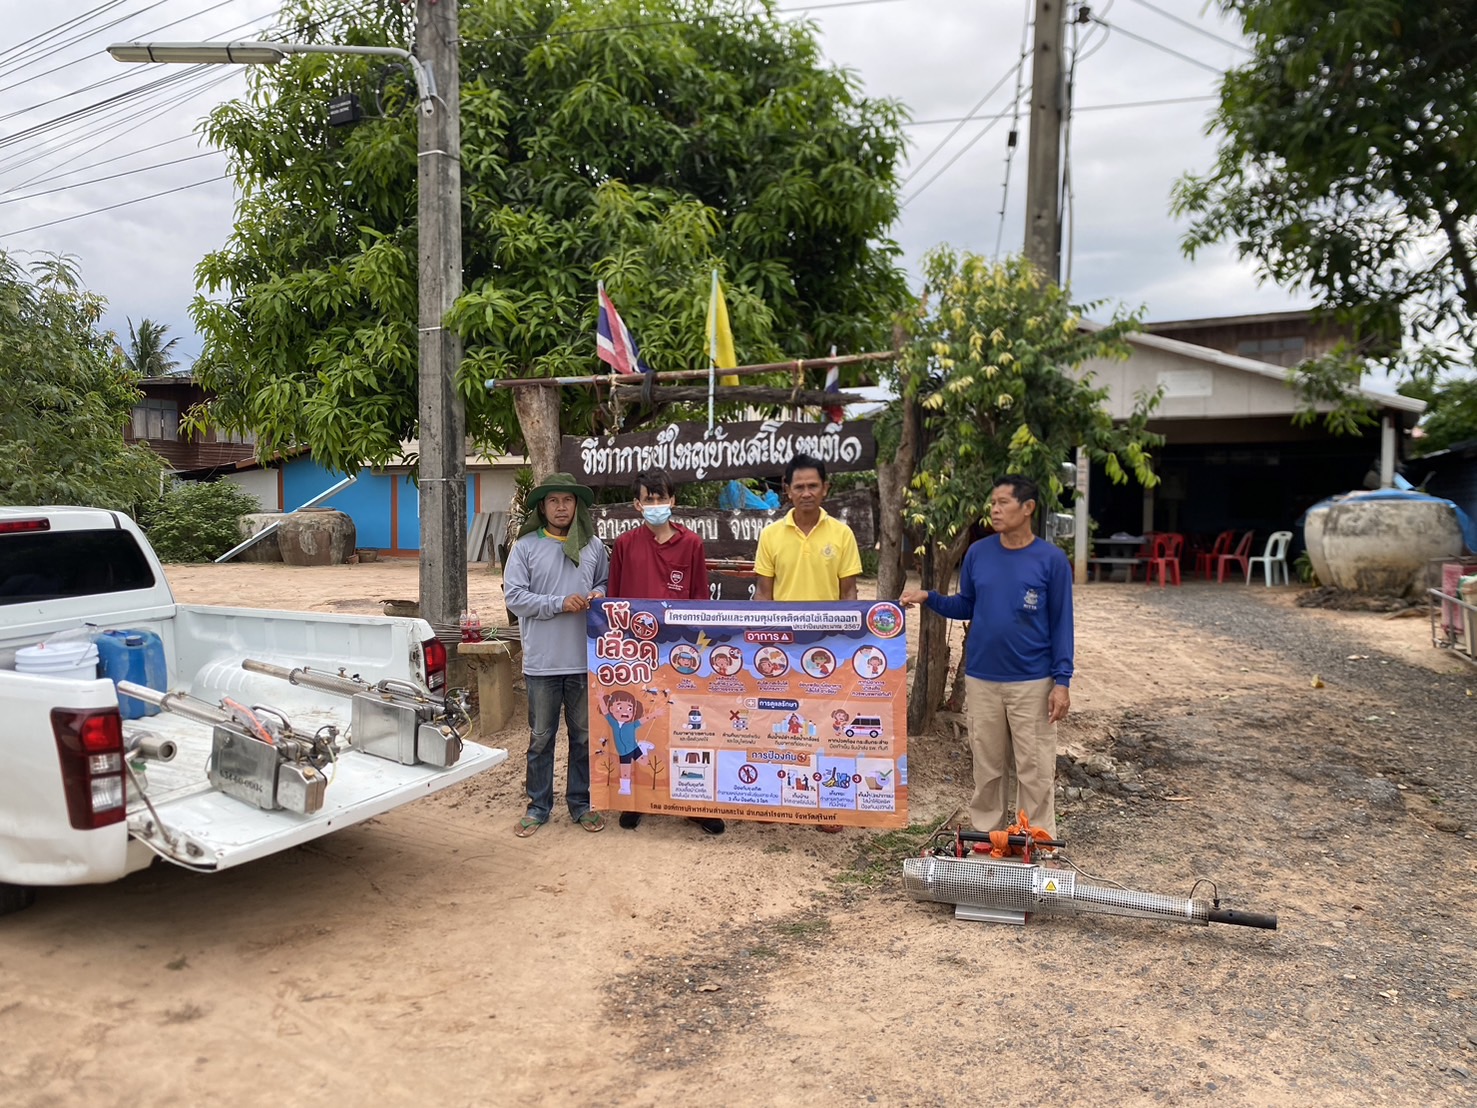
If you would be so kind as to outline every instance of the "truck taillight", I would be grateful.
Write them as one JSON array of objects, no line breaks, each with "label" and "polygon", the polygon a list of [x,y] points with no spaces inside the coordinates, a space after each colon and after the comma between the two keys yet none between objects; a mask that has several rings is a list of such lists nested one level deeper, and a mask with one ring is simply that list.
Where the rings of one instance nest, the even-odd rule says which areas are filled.
[{"label": "truck taillight", "polygon": [[53,709],[50,715],[58,749],[71,826],[80,830],[96,829],[123,821],[126,815],[121,717],[116,707],[89,711]]},{"label": "truck taillight", "polygon": [[433,638],[423,642],[422,647],[425,666],[425,678],[428,689],[435,691],[445,688],[448,654],[446,646],[438,639]]}]

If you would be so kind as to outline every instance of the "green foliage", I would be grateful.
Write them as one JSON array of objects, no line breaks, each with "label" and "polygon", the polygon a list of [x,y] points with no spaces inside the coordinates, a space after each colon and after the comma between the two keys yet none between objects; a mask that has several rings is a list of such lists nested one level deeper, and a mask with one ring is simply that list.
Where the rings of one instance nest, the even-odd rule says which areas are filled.
[{"label": "green foliage", "polygon": [[123,435],[140,394],[111,334],[97,330],[105,302],[82,287],[72,259],[49,255],[23,270],[12,256],[0,250],[0,504],[67,504],[104,507],[132,512],[157,495],[163,466],[146,447],[125,445]]},{"label": "green foliage", "polygon": [[[1429,378],[1454,360],[1469,363],[1474,349],[1477,288],[1472,255],[1477,212],[1477,56],[1477,7],[1447,0],[1219,0],[1223,10],[1239,15],[1253,48],[1252,60],[1225,75],[1213,125],[1222,137],[1215,166],[1204,176],[1187,175],[1175,186],[1174,212],[1192,217],[1182,245],[1191,256],[1213,243],[1232,241],[1241,257],[1253,259],[1261,276],[1287,288],[1306,288],[1321,308],[1352,327],[1357,340],[1344,354],[1346,383],[1368,357],[1408,376]],[[1326,365],[1310,367],[1323,379],[1311,386],[1326,393],[1341,371]]]},{"label": "green foliage", "polygon": [[167,325],[144,318],[135,330],[132,320],[128,321],[130,336],[129,346],[123,353],[124,361],[129,370],[139,377],[155,377],[169,375],[178,365],[178,360],[170,353],[179,341],[178,337],[165,340]]},{"label": "green foliage", "polygon": [[1293,569],[1301,582],[1316,587],[1319,583],[1309,552],[1304,548],[1298,555],[1293,564]]},{"label": "green foliage", "polygon": [[1423,435],[1410,441],[1409,448],[1414,456],[1420,456],[1446,449],[1458,443],[1477,439],[1477,379],[1459,378],[1436,384],[1421,382],[1408,382],[1399,389],[1404,394],[1425,400],[1429,406],[1420,424]]},{"label": "green foliage", "polygon": [[258,500],[230,481],[221,480],[213,482],[181,482],[173,485],[143,523],[150,542],[161,560],[167,562],[198,562],[211,561],[242,541],[239,525],[240,516],[261,510]]},{"label": "green foliage", "polygon": [[1126,359],[1129,350],[1122,337],[1136,327],[1136,319],[1119,314],[1098,331],[1081,331],[1082,313],[1099,305],[1073,306],[1067,291],[1046,281],[1019,256],[1000,263],[941,247],[923,261],[927,282],[925,311],[910,321],[910,337],[898,365],[899,391],[921,404],[926,449],[906,496],[907,521],[935,542],[945,543],[987,515],[994,477],[1022,473],[1039,484],[1042,512],[1056,511],[1062,502],[1061,463],[1071,459],[1079,443],[1117,484],[1131,471],[1144,486],[1155,484],[1149,449],[1163,440],[1146,430],[1148,415],[1158,397],[1141,397],[1132,417],[1118,427],[1104,406],[1108,390],[1094,387],[1090,375],[1073,372],[1090,358]]},{"label": "green foliage", "polygon": [[[594,371],[595,280],[603,280],[653,368],[701,367],[711,269],[720,269],[739,355],[752,362],[882,345],[907,289],[885,231],[896,215],[896,164],[904,144],[897,104],[863,99],[854,76],[823,66],[812,26],[735,0],[466,0],[460,5],[461,73],[460,101],[464,292],[447,317],[466,345],[457,385],[467,404],[469,433],[488,450],[516,447],[519,434],[508,390],[486,391],[487,378],[582,374]],[[220,396],[201,418],[224,428],[255,431],[263,454],[305,442],[330,469],[386,462],[415,431],[417,415],[416,115],[403,79],[380,80],[380,65],[363,58],[307,55],[283,65],[253,67],[249,97],[216,110],[203,130],[229,153],[241,197],[231,241],[199,263],[200,296],[191,309],[206,344],[195,375]],[[294,0],[283,17],[291,38],[368,45],[402,44],[410,38],[411,6]],[[386,114],[350,128],[327,127],[325,93],[355,87],[370,103],[381,86]],[[570,389],[561,416],[566,433],[590,431],[593,390]]]}]

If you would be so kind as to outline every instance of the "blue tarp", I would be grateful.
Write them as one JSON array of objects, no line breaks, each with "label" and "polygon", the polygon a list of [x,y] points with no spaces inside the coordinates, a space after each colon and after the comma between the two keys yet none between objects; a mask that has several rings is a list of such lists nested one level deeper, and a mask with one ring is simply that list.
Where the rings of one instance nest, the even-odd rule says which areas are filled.
[{"label": "blue tarp", "polygon": [[779,496],[772,490],[767,490],[761,495],[753,492],[743,485],[741,481],[734,479],[728,482],[721,491],[719,497],[719,507],[725,510],[748,509],[774,509],[780,507]]}]

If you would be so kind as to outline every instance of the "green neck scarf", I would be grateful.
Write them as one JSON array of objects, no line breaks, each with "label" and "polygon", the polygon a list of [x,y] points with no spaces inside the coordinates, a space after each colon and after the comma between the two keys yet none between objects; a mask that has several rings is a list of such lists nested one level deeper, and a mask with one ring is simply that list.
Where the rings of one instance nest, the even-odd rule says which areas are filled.
[{"label": "green neck scarf", "polygon": [[[588,509],[583,503],[577,502],[575,516],[567,536],[561,541],[565,555],[578,566],[584,548],[588,545],[595,532],[593,521]],[[538,531],[545,525],[537,505],[528,514],[518,534],[518,538]]]}]

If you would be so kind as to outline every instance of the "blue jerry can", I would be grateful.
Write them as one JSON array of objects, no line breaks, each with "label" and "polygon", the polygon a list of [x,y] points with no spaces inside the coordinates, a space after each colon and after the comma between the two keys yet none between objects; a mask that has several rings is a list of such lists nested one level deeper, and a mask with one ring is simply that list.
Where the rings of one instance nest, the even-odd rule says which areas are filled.
[{"label": "blue jerry can", "polygon": [[[116,683],[125,680],[163,692],[167,692],[168,676],[162,640],[158,634],[148,630],[106,630],[97,637],[100,675]],[[124,720],[157,714],[160,709],[135,698],[118,695],[120,714]]]}]

